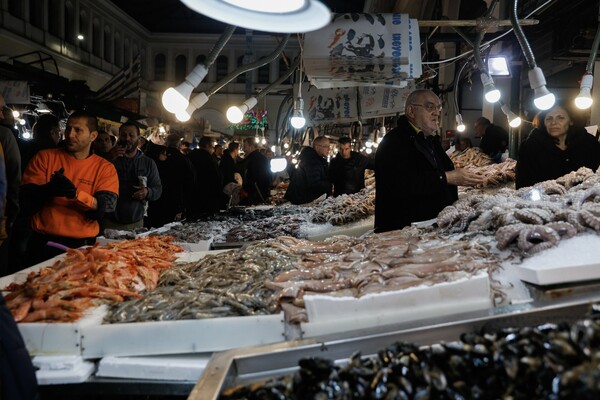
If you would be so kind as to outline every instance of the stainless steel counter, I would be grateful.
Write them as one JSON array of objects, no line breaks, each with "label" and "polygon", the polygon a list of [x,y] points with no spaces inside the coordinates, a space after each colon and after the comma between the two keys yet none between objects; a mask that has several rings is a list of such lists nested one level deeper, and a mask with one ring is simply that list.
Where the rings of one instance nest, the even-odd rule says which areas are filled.
[{"label": "stainless steel counter", "polygon": [[405,341],[425,345],[458,340],[463,332],[484,331],[494,331],[502,328],[511,327],[533,326],[548,322],[571,322],[584,317],[589,310],[591,303],[600,301],[600,281],[545,288],[528,285],[533,298],[533,302],[502,307],[403,324],[398,324],[382,327],[337,333],[316,339],[295,340],[269,345],[237,349],[213,355],[203,374],[190,394],[189,400],[204,400],[217,399],[221,391],[226,388],[266,378],[276,377],[296,370],[300,359],[308,357],[322,357],[342,362],[358,350],[364,355],[374,354],[395,341]]}]

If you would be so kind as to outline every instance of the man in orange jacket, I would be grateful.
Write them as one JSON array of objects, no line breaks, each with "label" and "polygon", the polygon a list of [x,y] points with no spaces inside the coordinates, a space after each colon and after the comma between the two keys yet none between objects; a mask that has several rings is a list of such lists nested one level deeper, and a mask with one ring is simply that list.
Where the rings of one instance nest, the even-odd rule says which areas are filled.
[{"label": "man in orange jacket", "polygon": [[108,212],[114,211],[118,194],[118,175],[112,163],[90,152],[91,145],[97,136],[98,124],[97,118],[84,111],[75,111],[68,119],[65,131],[65,147],[40,151],[32,159],[22,176],[21,196],[23,210],[31,216],[31,225],[34,231],[28,247],[29,265],[37,263],[61,253],[60,249],[48,245],[49,242],[72,248],[93,244],[99,232],[99,220]]}]

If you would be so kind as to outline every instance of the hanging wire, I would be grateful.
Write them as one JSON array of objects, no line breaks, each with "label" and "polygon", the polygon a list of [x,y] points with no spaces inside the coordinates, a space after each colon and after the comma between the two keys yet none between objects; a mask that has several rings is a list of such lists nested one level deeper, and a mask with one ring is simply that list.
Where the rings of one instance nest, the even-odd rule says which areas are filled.
[{"label": "hanging wire", "polygon": [[[457,56],[445,60],[426,62],[421,63],[427,65],[443,64],[449,62],[461,59],[472,54],[474,50],[469,50]],[[514,28],[512,28],[497,37],[490,40],[490,41],[486,42],[481,45],[481,49],[483,50],[488,47],[492,43],[502,38],[512,32]],[[529,18],[540,10],[544,8],[551,3],[555,2],[557,0],[548,0],[535,9],[525,17],[525,19]]]}]

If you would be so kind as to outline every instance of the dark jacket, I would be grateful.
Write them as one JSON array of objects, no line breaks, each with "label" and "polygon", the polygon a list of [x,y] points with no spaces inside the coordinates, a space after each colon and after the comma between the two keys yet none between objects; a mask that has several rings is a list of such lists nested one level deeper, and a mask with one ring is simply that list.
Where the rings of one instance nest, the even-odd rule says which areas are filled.
[{"label": "dark jacket", "polygon": [[222,156],[219,165],[219,169],[222,176],[222,185],[224,186],[229,183],[236,182],[234,176],[235,171],[236,173],[236,163],[229,152],[225,151]]},{"label": "dark jacket", "polygon": [[243,180],[243,190],[248,193],[248,197],[244,203],[251,205],[265,203],[270,195],[270,188],[272,179],[269,160],[257,150],[253,151],[246,157],[247,161],[245,174]]},{"label": "dark jacket", "polygon": [[491,123],[486,129],[479,146],[482,151],[494,159],[495,162],[500,162],[500,155],[507,149],[508,143],[508,133],[501,127],[497,126]]},{"label": "dark jacket", "polygon": [[420,134],[416,133],[405,116],[401,116],[398,121],[398,126],[386,134],[377,149],[375,163],[376,193],[375,232],[383,232],[402,228],[414,222],[428,220],[436,217],[443,208],[457,200],[457,186],[447,184],[445,172],[455,169],[452,162],[443,150],[438,136],[432,138],[432,144]]},{"label": "dark jacket", "polygon": [[190,152],[188,156],[194,168],[196,176],[196,183],[193,198],[193,203],[191,213],[191,217],[196,218],[206,214],[218,212],[221,207],[224,207],[224,195],[222,192],[222,178],[217,164],[214,158],[207,150],[199,148]]},{"label": "dark jacket", "polygon": [[339,152],[331,161],[329,168],[329,180],[333,185],[333,195],[336,196],[343,194],[349,194],[356,193],[365,187],[364,178],[364,173],[366,169],[374,169],[374,159],[365,156],[357,152],[352,151],[349,159],[344,159]]},{"label": "dark jacket", "polygon": [[312,147],[305,147],[302,151],[299,157],[299,164],[291,179],[290,183],[286,192],[285,198],[294,204],[304,204],[313,201],[322,195],[331,193],[331,184],[328,180],[327,171],[327,160],[319,155]]},{"label": "dark jacket", "polygon": [[0,293],[0,399],[23,400],[38,399],[36,375],[29,355],[17,326],[8,308],[5,304],[4,299]]},{"label": "dark jacket", "polygon": [[152,159],[146,156],[138,149],[136,155],[131,158],[125,156],[116,158],[113,163],[117,171],[119,182],[119,195],[115,212],[108,215],[109,218],[121,224],[130,224],[144,219],[145,208],[144,201],[138,200],[132,198],[133,193],[138,190],[134,186],[140,186],[138,176],[145,176],[147,179],[148,194],[145,200],[150,201],[154,201],[161,197],[162,191],[162,185],[156,164]]},{"label": "dark jacket", "polygon": [[162,185],[162,193],[160,198],[154,201],[149,201],[147,225],[153,227],[159,227],[174,221],[177,214],[185,215],[191,206],[192,198],[192,192],[195,185],[195,174],[190,161],[177,148],[166,148],[167,160],[161,161],[158,156],[160,153],[153,156],[149,149],[146,154],[156,162]]},{"label": "dark jacket", "polygon": [[575,128],[571,127],[566,136],[567,150],[562,150],[557,147],[554,140],[545,130],[539,129],[532,130],[528,137],[521,145],[516,170],[516,188],[527,187],[546,180],[555,179],[584,166],[595,171],[600,164],[600,145],[594,136],[590,134],[583,128]]}]

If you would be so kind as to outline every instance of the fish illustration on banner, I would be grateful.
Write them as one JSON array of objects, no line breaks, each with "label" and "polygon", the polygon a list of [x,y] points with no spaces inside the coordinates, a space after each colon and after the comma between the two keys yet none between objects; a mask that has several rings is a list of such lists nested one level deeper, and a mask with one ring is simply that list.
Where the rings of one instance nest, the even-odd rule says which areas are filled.
[{"label": "fish illustration on banner", "polygon": [[418,78],[421,74],[420,51],[420,43],[417,21],[409,18],[408,14],[365,14],[350,13],[335,15],[331,24],[317,31],[306,33],[303,56],[306,74],[312,84],[320,88],[331,87],[347,87],[368,84],[380,84],[402,86],[402,81]]},{"label": "fish illustration on banner", "polygon": [[358,121],[357,94],[356,88],[343,88],[321,89],[311,86],[310,88],[302,87],[302,96],[305,102],[305,118],[307,118],[307,124],[314,126],[325,123],[342,123]]}]

